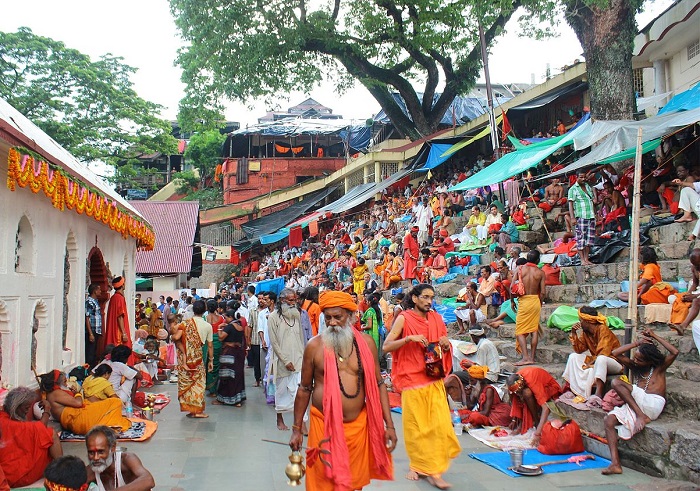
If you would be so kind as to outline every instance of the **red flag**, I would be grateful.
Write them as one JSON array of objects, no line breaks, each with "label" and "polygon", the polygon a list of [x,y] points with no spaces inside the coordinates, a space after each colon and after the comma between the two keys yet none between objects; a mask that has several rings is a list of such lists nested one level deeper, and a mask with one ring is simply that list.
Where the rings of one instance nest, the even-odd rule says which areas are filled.
[{"label": "red flag", "polygon": [[502,111],[503,120],[502,127],[502,142],[505,142],[506,139],[508,134],[512,131],[512,128],[507,117],[506,113]]}]

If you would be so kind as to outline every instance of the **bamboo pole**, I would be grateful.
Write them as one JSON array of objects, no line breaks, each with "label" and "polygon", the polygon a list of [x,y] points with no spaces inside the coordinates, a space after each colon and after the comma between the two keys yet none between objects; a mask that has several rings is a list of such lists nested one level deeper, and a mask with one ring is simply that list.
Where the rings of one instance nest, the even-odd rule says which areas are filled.
[{"label": "bamboo pole", "polygon": [[638,325],[637,290],[639,262],[639,234],[640,224],[639,224],[641,188],[642,158],[642,128],[638,128],[637,139],[633,191],[632,204],[632,223],[630,247],[629,289],[628,312],[628,318],[630,319],[632,328],[631,339],[635,339]]}]

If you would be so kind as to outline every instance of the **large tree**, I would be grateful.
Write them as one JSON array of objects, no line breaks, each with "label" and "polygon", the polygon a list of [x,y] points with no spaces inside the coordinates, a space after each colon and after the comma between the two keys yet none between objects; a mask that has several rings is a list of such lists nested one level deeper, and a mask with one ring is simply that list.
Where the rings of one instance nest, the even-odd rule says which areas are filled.
[{"label": "large tree", "polygon": [[600,120],[632,119],[636,102],[634,94],[631,63],[634,40],[637,33],[635,18],[635,14],[642,6],[642,0],[562,0],[565,18],[576,34],[583,48],[587,66],[592,117]]},{"label": "large tree", "polygon": [[107,54],[94,61],[78,51],[68,48],[61,42],[37,35],[27,28],[21,28],[15,33],[0,33],[0,95],[80,160],[87,162],[100,161],[112,164],[131,162],[141,153],[177,153],[177,142],[171,134],[171,124],[157,117],[162,107],[140,98],[133,89],[130,79],[135,69],[123,63],[121,58]]},{"label": "large tree", "polygon": [[[372,93],[400,133],[415,139],[433,133],[455,96],[467,92],[475,83],[481,67],[481,49],[478,32],[479,21],[483,27],[486,43],[490,44],[519,7],[524,6],[534,24],[551,17],[553,0],[413,0],[323,1],[295,0],[170,0],[172,12],[188,46],[180,51],[179,60],[187,86],[186,95],[181,104],[181,123],[186,125],[199,118],[212,119],[222,109],[221,100],[226,97],[243,100],[297,91],[308,91],[325,78],[333,80],[341,91],[357,80]],[[398,92],[406,103],[408,115],[404,114],[391,93]]]}]

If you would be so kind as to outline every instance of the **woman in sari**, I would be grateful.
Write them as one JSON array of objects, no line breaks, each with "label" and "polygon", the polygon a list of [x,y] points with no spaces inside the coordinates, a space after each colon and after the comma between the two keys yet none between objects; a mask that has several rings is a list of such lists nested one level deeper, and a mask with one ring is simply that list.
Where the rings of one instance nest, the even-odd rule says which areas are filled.
[{"label": "woman in sari", "polygon": [[381,350],[381,333],[383,326],[383,316],[379,304],[380,294],[374,293],[369,296],[369,306],[362,316],[361,320],[363,325],[362,329],[373,338],[378,349]]},{"label": "woman in sari", "polygon": [[225,325],[219,330],[218,334],[222,347],[219,363],[219,371],[218,386],[215,404],[232,405],[236,407],[241,407],[246,398],[244,375],[245,369],[245,359],[244,328],[240,321],[240,314],[230,308],[224,315]]},{"label": "woman in sari", "polygon": [[[193,306],[194,317],[186,320],[175,327],[172,337],[176,344],[177,349],[178,395],[181,411],[188,413],[186,417],[197,418],[206,418],[209,416],[204,413],[205,407],[205,401],[206,373],[204,363],[204,344],[206,343],[208,352],[213,353],[212,326],[202,318],[206,307],[202,300],[196,300]],[[208,371],[213,371],[213,361],[210,355],[207,366]]]},{"label": "woman in sari", "polygon": [[357,260],[357,266],[353,270],[353,291],[359,295],[363,294],[365,288],[365,284],[364,275],[369,271],[364,258],[360,257]]},{"label": "woman in sari", "polygon": [[210,357],[213,361],[213,370],[207,373],[206,382],[206,390],[209,395],[213,397],[217,394],[217,389],[219,373],[219,361],[221,354],[222,345],[218,335],[219,328],[224,323],[224,319],[218,312],[218,303],[212,299],[207,301],[207,315],[206,320],[212,326],[213,342],[213,352]]}]

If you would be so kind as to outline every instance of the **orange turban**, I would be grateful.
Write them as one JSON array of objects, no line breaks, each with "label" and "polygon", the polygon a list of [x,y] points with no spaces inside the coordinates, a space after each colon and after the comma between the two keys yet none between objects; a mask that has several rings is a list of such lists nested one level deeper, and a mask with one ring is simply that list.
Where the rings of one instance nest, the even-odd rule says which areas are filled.
[{"label": "orange turban", "polygon": [[350,311],[355,312],[358,310],[358,306],[353,302],[352,298],[348,293],[337,291],[325,291],[320,294],[319,300],[319,304],[321,311],[325,310],[327,308],[340,307]]},{"label": "orange turban", "polygon": [[112,284],[114,289],[118,289],[122,287],[125,283],[125,279],[121,276],[117,276],[112,280]]},{"label": "orange turban", "polygon": [[471,378],[479,380],[484,379],[489,370],[487,366],[473,365],[467,369],[468,373]]}]

